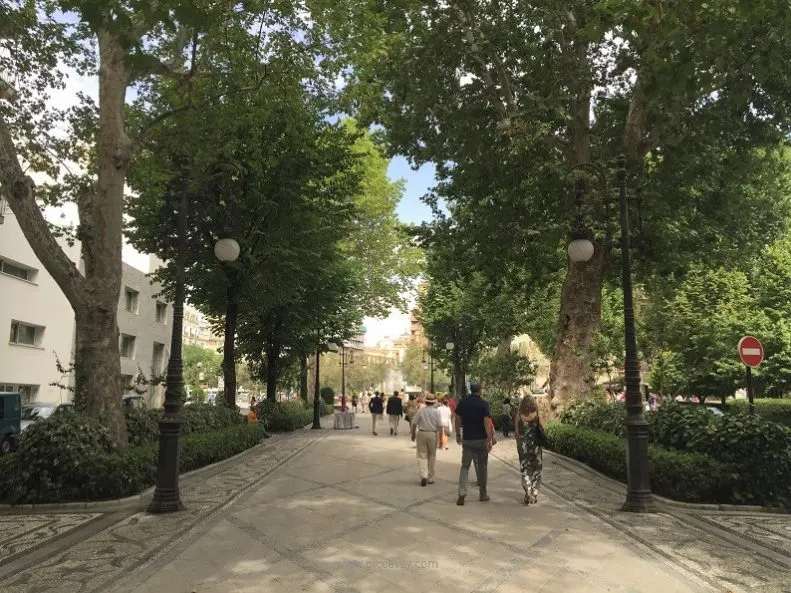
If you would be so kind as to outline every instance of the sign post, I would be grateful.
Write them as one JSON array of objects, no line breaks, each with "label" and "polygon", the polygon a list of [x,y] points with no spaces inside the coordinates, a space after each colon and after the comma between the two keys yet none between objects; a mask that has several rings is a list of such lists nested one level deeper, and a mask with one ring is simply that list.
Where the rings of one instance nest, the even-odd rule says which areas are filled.
[{"label": "sign post", "polygon": [[764,361],[764,350],[762,345],[758,339],[752,336],[743,336],[738,344],[738,352],[741,360],[744,364],[746,369],[745,374],[745,385],[747,392],[750,412],[754,412],[754,395],[752,379],[752,368],[756,368]]}]

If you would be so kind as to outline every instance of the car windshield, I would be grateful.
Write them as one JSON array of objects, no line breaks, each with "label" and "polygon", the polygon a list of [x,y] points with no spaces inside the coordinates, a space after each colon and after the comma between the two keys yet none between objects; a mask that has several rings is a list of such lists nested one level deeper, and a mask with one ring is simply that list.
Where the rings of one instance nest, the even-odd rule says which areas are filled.
[{"label": "car windshield", "polygon": [[22,420],[32,420],[48,418],[54,412],[55,406],[27,406],[23,408],[22,415]]}]

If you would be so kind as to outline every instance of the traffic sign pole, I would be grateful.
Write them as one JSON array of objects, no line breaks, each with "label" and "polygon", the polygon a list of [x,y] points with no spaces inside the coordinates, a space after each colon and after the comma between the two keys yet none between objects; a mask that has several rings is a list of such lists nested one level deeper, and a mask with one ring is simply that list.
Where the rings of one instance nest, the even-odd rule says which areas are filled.
[{"label": "traffic sign pole", "polygon": [[752,376],[752,367],[745,365],[746,372],[745,375],[745,382],[749,406],[750,414],[754,413],[754,396]]}]

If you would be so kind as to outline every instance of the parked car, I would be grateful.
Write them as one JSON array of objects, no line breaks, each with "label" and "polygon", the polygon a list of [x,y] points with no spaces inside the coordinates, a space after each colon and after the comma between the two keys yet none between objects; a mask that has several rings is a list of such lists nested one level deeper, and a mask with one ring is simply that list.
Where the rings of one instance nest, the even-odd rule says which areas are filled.
[{"label": "parked car", "polygon": [[122,407],[127,408],[146,408],[146,404],[144,396],[135,394],[131,394],[122,396]]},{"label": "parked car", "polygon": [[60,411],[73,409],[73,404],[59,404],[47,402],[33,402],[22,407],[21,422],[21,431],[26,430],[30,425],[39,420],[49,418],[55,413]]},{"label": "parked car", "polygon": [[6,454],[12,451],[16,448],[21,431],[21,397],[19,393],[0,393],[0,453]]},{"label": "parked car", "polygon": [[548,396],[548,392],[547,390],[543,388],[538,388],[540,389],[533,389],[530,394],[534,397],[544,397]]}]

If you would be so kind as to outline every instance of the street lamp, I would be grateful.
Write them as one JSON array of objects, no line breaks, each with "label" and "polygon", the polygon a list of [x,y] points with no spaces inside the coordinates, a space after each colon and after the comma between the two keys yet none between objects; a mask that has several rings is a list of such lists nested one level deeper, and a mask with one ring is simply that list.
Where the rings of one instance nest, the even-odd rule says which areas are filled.
[{"label": "street lamp", "polygon": [[[630,260],[630,239],[626,182],[626,157],[622,155],[617,158],[617,183],[619,190],[622,264],[622,275],[624,306],[625,366],[627,417],[625,423],[628,441],[627,462],[628,492],[622,510],[632,512],[654,512],[656,508],[651,491],[648,470],[648,424],[643,413],[642,397],[640,391],[640,374],[637,353]],[[579,208],[587,189],[584,178],[578,178],[575,187],[577,210],[577,219],[572,240],[568,248],[568,255],[573,262],[580,264],[591,260],[595,250],[593,243],[584,235]],[[585,163],[572,168],[569,173],[592,172],[606,189],[606,176],[597,166]]]},{"label": "street lamp", "polygon": [[450,390],[453,396],[457,396],[458,386],[456,384],[457,374],[456,370],[455,359],[453,359],[453,352],[455,348],[454,342],[449,341],[444,345],[449,357],[452,359],[452,366],[451,364],[452,372]]},{"label": "street lamp", "polygon": [[[226,265],[227,286],[225,324],[223,355],[224,385],[224,394],[227,406],[232,409],[236,407],[235,341],[236,325],[238,306],[235,283],[231,277],[231,268]],[[219,261],[227,265],[235,261],[240,256],[240,245],[234,238],[220,238],[214,245],[214,254]]]},{"label": "street lamp", "polygon": [[177,242],[175,264],[175,281],[173,311],[173,321],[171,333],[171,348],[166,377],[166,388],[164,406],[164,413],[159,422],[159,443],[156,486],[153,499],[147,510],[152,513],[166,513],[179,511],[184,508],[180,499],[179,482],[179,442],[182,426],[182,421],[179,413],[184,386],[183,377],[182,346],[183,314],[185,295],[186,238],[188,209],[189,203],[187,187],[179,195],[176,209],[176,230]]}]

